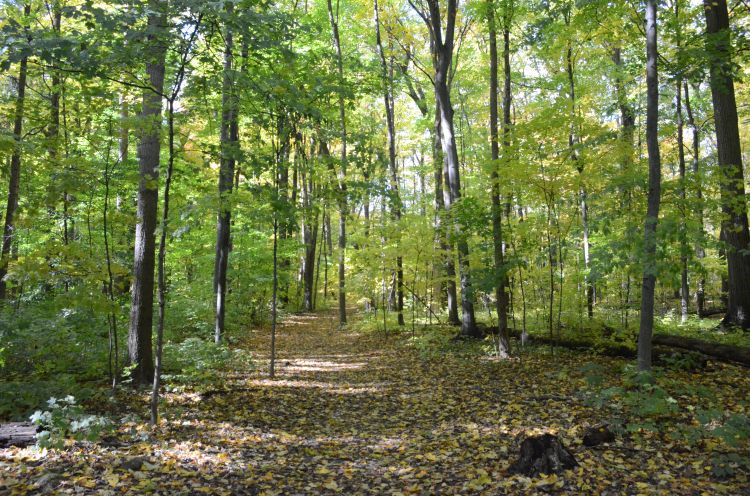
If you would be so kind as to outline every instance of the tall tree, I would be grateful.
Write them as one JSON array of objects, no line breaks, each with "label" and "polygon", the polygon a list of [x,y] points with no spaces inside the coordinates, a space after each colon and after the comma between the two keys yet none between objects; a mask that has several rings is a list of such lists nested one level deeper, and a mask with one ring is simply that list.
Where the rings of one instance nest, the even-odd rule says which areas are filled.
[{"label": "tall tree", "polygon": [[[396,138],[394,108],[392,63],[390,71],[386,59],[381,37],[379,8],[378,1],[374,0],[374,15],[375,21],[376,43],[381,65],[381,76],[383,87],[383,97],[386,117],[388,140],[388,157],[390,189],[389,193],[392,213],[396,223],[400,222],[402,210],[396,159]],[[403,258],[399,247],[396,259],[397,293],[397,305],[398,325],[405,325],[403,312],[404,298],[404,281]]]},{"label": "tall tree", "polygon": [[332,34],[332,39],[335,51],[338,76],[338,99],[341,146],[341,155],[338,173],[339,232],[338,241],[338,299],[339,321],[341,327],[347,323],[346,306],[345,268],[346,254],[346,220],[348,213],[347,188],[346,182],[347,168],[347,143],[346,116],[344,92],[345,78],[344,80],[343,59],[339,30],[338,1],[335,14],[331,0],[327,0],[328,15]]},{"label": "tall tree", "polygon": [[660,206],[661,188],[661,163],[658,136],[658,110],[659,96],[657,62],[658,58],[657,35],[657,0],[648,0],[646,4],[646,66],[647,100],[646,134],[649,166],[648,183],[647,210],[644,229],[643,267],[640,326],[638,341],[638,370],[647,371],[651,370],[652,352],[652,339],[654,315],[654,302],[656,279],[656,233]]},{"label": "tall tree", "polygon": [[[13,132],[14,146],[10,162],[10,172],[6,208],[3,231],[2,248],[0,252],[0,303],[6,299],[6,278],[16,224],[16,215],[18,207],[21,170],[21,161],[23,138],[23,126],[28,65],[28,56],[24,54],[20,60],[15,107]],[[23,14],[27,19],[31,13],[31,3],[25,3]],[[24,27],[28,21],[24,19]],[[31,38],[27,36],[30,43]]]},{"label": "tall tree", "polygon": [[137,221],[135,239],[131,306],[128,339],[128,359],[133,368],[131,374],[134,385],[148,384],[152,381],[154,373],[152,346],[155,252],[155,232],[157,225],[158,187],[161,141],[161,115],[164,86],[166,47],[165,33],[167,29],[167,1],[149,0],[148,31],[144,49],[145,66],[149,87],[143,89],[139,144],[138,148],[139,170],[139,185],[137,199]]},{"label": "tall tree", "polygon": [[[411,3],[430,31],[431,49],[434,62],[435,73],[433,78],[437,105],[441,145],[444,163],[444,177],[446,189],[443,194],[448,217],[457,247],[461,287],[461,335],[475,337],[479,335],[474,313],[473,296],[469,262],[469,247],[461,221],[455,207],[462,197],[458,153],[456,143],[453,118],[454,112],[451,100],[449,82],[453,58],[458,0],[448,0],[446,14],[443,20],[439,0],[426,0],[427,10],[419,9]],[[443,21],[446,25],[443,32]]]},{"label": "tall tree", "polygon": [[722,324],[739,326],[750,330],[750,244],[750,232],[748,224],[742,157],[733,76],[729,20],[726,0],[704,0],[708,52],[710,63],[710,83],[713,105],[719,168],[721,173],[722,228],[726,239],[726,256],[728,268],[728,309]]},{"label": "tall tree", "polygon": [[238,101],[235,85],[235,75],[233,71],[234,57],[233,34],[231,24],[234,10],[232,2],[228,2],[225,7],[227,16],[224,37],[224,63],[222,93],[222,111],[220,137],[221,158],[218,189],[219,195],[219,209],[217,223],[217,236],[215,254],[214,279],[215,313],[214,340],[217,344],[221,342],[224,333],[225,325],[227,272],[230,247],[231,209],[230,196],[232,192],[236,157],[239,145],[238,108]]},{"label": "tall tree", "polygon": [[[586,296],[588,317],[592,319],[595,296],[595,287],[588,272],[590,268],[589,212],[588,195],[584,180],[584,163],[579,154],[579,138],[577,130],[577,109],[574,58],[572,42],[568,39],[565,54],[566,71],[568,86],[568,93],[570,105],[570,127],[568,137],[569,156],[578,173],[580,182],[579,189],[579,196],[581,217],[584,264],[586,271]],[[563,14],[566,26],[570,28],[573,5],[572,1],[565,7]]]},{"label": "tall tree", "polygon": [[[491,170],[491,202],[493,233],[493,257],[495,276],[496,309],[498,317],[498,356],[507,357],[509,353],[509,343],[507,334],[508,314],[508,298],[506,290],[507,280],[503,249],[502,214],[502,208],[500,196],[500,179],[498,171],[499,150],[498,135],[498,64],[497,33],[495,17],[495,4],[493,0],[487,0],[487,18],[489,30],[490,64],[490,114]],[[504,49],[503,138],[504,158],[508,157],[509,150],[510,90],[509,19],[509,15],[505,11],[503,27]]]}]

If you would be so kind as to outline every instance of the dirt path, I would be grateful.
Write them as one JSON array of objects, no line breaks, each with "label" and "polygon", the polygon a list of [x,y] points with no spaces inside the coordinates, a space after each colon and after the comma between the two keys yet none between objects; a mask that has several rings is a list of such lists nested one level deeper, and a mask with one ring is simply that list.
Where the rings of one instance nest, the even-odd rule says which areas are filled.
[{"label": "dirt path", "polygon": [[[427,358],[389,338],[338,331],[332,314],[291,316],[278,330],[278,378],[271,380],[267,374],[268,331],[255,331],[241,344],[258,352],[257,371],[239,371],[221,387],[202,393],[171,394],[164,410],[166,420],[154,437],[136,425],[125,442],[112,446],[83,446],[40,460],[19,451],[0,456],[0,474],[0,493],[47,492],[105,494],[394,494],[528,494],[553,492],[567,494],[698,494],[702,492],[736,494],[746,479],[725,487],[705,476],[705,458],[688,453],[654,452],[651,446],[591,450],[580,445],[581,428],[598,420],[597,412],[583,406],[577,396],[579,380],[568,373],[579,368],[581,357],[530,357],[521,362],[501,362],[449,355]],[[558,433],[574,453],[581,467],[558,477],[530,479],[504,473],[515,454],[517,435],[545,430]]]}]

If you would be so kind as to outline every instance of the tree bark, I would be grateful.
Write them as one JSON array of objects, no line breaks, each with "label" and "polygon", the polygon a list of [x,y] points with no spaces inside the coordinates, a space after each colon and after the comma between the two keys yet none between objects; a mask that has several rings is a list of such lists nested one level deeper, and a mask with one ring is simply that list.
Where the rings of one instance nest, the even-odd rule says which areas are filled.
[{"label": "tree bark", "polygon": [[732,70],[731,45],[728,13],[726,0],[704,0],[707,29],[707,48],[710,55],[710,83],[713,105],[719,167],[722,178],[721,191],[722,217],[722,226],[726,240],[726,255],[728,267],[728,311],[722,322],[725,325],[734,325],[750,330],[750,254],[748,250],[750,246],[750,231],[748,227],[747,209],[737,110]]},{"label": "tree bark", "polygon": [[652,360],[652,340],[654,313],[654,299],[656,279],[656,233],[660,206],[661,180],[661,164],[658,137],[658,101],[659,97],[657,63],[658,58],[657,41],[657,9],[656,0],[648,0],[646,6],[646,41],[647,63],[646,69],[647,89],[647,103],[646,132],[649,166],[647,211],[644,228],[643,271],[640,324],[638,343],[638,370],[650,372]]},{"label": "tree bark", "polygon": [[128,340],[128,359],[133,368],[130,375],[135,386],[152,382],[154,371],[152,346],[155,252],[155,233],[157,220],[159,171],[161,140],[161,115],[164,84],[166,45],[160,32],[166,30],[166,1],[150,0],[148,22],[150,33],[147,38],[146,71],[150,87],[143,90],[143,99],[141,115],[142,121],[140,141],[138,148],[139,168],[139,184],[137,204],[137,221],[135,238],[133,280],[131,292],[131,304]]}]

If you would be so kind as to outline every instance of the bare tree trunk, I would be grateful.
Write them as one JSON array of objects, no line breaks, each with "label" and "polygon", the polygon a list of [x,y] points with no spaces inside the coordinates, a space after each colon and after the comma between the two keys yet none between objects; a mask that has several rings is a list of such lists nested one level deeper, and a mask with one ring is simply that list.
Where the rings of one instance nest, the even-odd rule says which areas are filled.
[{"label": "bare tree trunk", "polygon": [[649,164],[648,203],[644,230],[643,275],[640,326],[638,342],[638,367],[642,372],[651,370],[654,309],[654,299],[656,279],[656,233],[660,204],[661,182],[661,165],[658,138],[658,101],[659,97],[657,63],[658,58],[657,43],[657,9],[656,0],[647,0],[646,10],[647,92],[647,128],[646,132]]},{"label": "bare tree trunk", "polygon": [[740,137],[732,70],[730,31],[727,4],[726,0],[704,0],[707,29],[707,46],[710,56],[710,82],[713,104],[719,168],[723,177],[721,186],[722,226],[726,240],[726,252],[729,280],[728,309],[722,324],[739,326],[750,330],[750,255],[748,251],[750,244]]},{"label": "bare tree trunk", "polygon": [[[2,248],[0,252],[0,305],[6,298],[6,277],[15,229],[15,217],[18,209],[20,184],[23,123],[25,106],[25,95],[27,75],[28,60],[25,55],[19,62],[19,75],[17,83],[17,93],[15,109],[13,134],[14,138],[14,147],[11,157],[8,192],[3,232]],[[28,2],[24,7],[24,16],[28,17],[31,12],[31,6]]]},{"label": "bare tree trunk", "polygon": [[157,220],[161,114],[164,83],[166,44],[160,37],[166,29],[166,1],[150,0],[148,22],[151,32],[148,36],[149,49],[146,55],[146,70],[150,87],[143,90],[143,100],[141,116],[143,121],[138,149],[140,179],[137,204],[137,220],[135,240],[131,307],[128,340],[128,360],[134,367],[131,374],[134,385],[149,384],[153,378],[154,370],[152,347],[152,331],[155,255],[155,233]]},{"label": "bare tree trunk", "polygon": [[[215,256],[214,278],[215,312],[215,343],[221,343],[225,329],[225,322],[228,261],[231,248],[230,236],[231,224],[231,207],[229,198],[232,194],[235,164],[239,143],[238,118],[238,102],[235,90],[235,78],[233,72],[233,34],[231,28],[227,25],[225,35],[224,68],[222,94],[222,116],[220,136],[221,158],[218,189],[219,193],[219,208],[217,224],[217,236]],[[226,4],[227,13],[231,15],[233,11],[232,2]]]}]

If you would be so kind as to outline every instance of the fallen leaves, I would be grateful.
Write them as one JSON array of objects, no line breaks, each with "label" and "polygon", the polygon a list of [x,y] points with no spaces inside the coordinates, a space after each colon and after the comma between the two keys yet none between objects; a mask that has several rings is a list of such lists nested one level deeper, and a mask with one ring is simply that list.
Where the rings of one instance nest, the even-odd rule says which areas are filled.
[{"label": "fallen leaves", "polygon": [[[575,376],[581,361],[580,355],[528,355],[521,361],[490,361],[447,355],[425,359],[396,341],[332,331],[330,323],[322,315],[279,328],[280,378],[271,381],[262,370],[251,373],[239,371],[218,390],[206,395],[196,390],[172,395],[164,409],[166,421],[152,432],[139,425],[123,426],[117,443],[109,446],[78,443],[67,451],[51,453],[44,459],[30,457],[29,450],[9,449],[0,454],[0,494],[51,492],[75,494],[304,494],[693,494],[747,494],[747,474],[739,470],[733,478],[719,481],[712,477],[708,450],[716,447],[707,440],[705,449],[679,453],[658,436],[645,435],[637,442],[623,439],[591,449],[583,446],[581,440],[585,427],[601,422],[600,412],[582,405]],[[519,438],[545,432],[555,433],[573,451],[580,466],[571,471],[532,478],[505,473],[517,452]],[[710,384],[715,374],[724,380],[747,381],[727,365],[691,379]],[[733,388],[748,386],[748,382],[714,391],[738,412],[745,408]],[[244,345],[253,350],[267,350],[267,333],[253,333]]]}]

